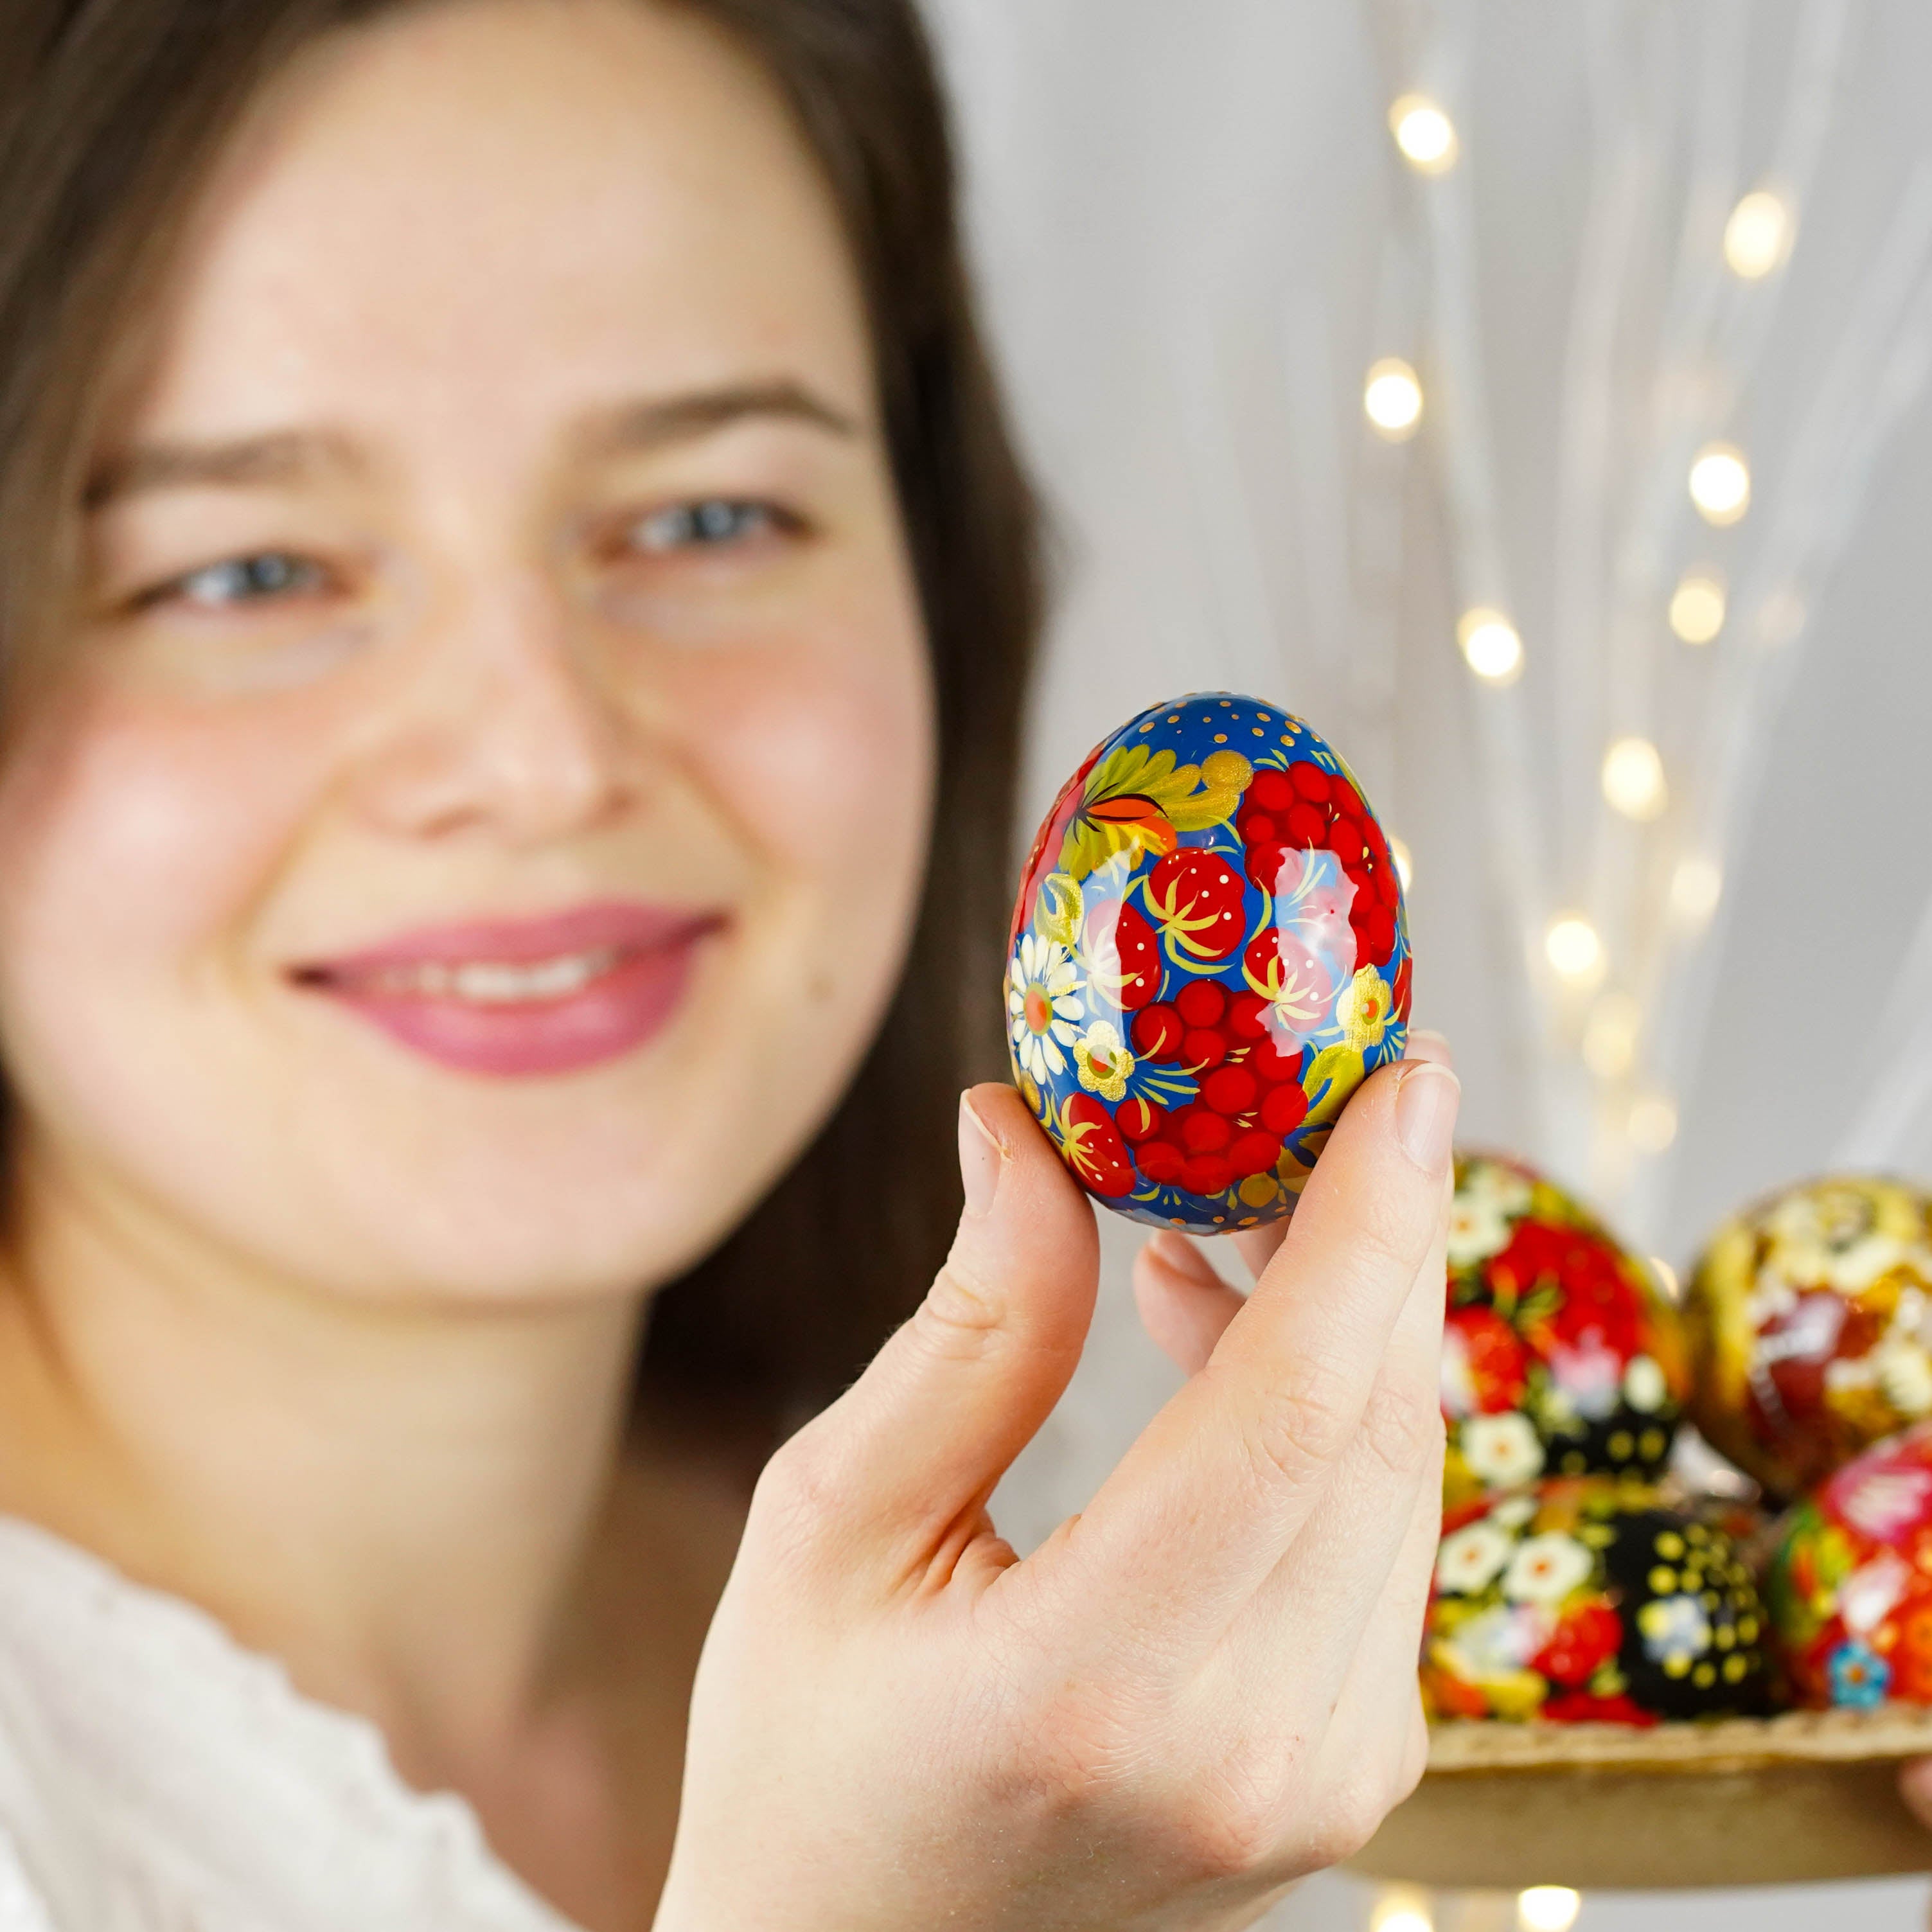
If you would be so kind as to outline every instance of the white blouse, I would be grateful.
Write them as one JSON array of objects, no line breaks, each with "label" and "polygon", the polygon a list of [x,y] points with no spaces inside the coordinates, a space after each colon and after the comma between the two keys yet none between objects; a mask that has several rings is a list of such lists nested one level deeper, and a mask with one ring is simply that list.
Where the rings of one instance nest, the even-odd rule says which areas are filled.
[{"label": "white blouse", "polygon": [[373,1724],[303,1697],[274,1660],[243,1649],[214,1618],[183,1601],[133,1584],[97,1558],[27,1522],[0,1516],[0,1932],[572,1932],[572,1928],[491,1855],[472,1810],[457,1796],[415,1793],[399,1778]]}]

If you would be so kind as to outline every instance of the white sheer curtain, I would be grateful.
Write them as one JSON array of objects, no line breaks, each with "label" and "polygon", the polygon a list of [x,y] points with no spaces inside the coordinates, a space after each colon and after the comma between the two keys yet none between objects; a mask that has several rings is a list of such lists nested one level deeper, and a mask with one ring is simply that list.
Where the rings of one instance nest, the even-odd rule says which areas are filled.
[{"label": "white sheer curtain", "polygon": [[[1466,1076],[1467,1138],[1526,1152],[1591,1193],[1644,1246],[1682,1262],[1714,1222],[1756,1191],[1844,1159],[1932,1176],[1932,11],[1917,0],[1606,0],[1553,8],[1539,0],[929,0],[958,98],[986,298],[1025,436],[1061,530],[1060,607],[1036,698],[1025,809],[1036,814],[1085,748],[1131,710],[1190,688],[1246,687],[1299,709],[1339,742],[1413,854],[1418,1018],[1451,1034]],[[1133,1326],[1116,1229],[1099,1328],[1077,1387],[1000,1499],[1020,1538],[1076,1506],[1168,1383]],[[1589,1902],[1583,1927],[1797,1927],[1840,1909],[1874,1932],[1924,1922],[1920,1886],[1784,1898]],[[1796,215],[1786,266],[1750,283],[1725,268],[1720,238],[1737,197],[1768,184]],[[1632,734],[1661,752],[1669,808],[1642,826],[1611,812],[1598,788],[1604,749]],[[1390,102],[1412,88],[1441,100],[1460,136],[1455,166],[1428,178],[1405,166],[1388,136]],[[1525,643],[1525,674],[1506,690],[1472,679],[1455,646],[1458,613],[1478,603],[1506,609]],[[1728,530],[1706,524],[1684,487],[1693,453],[1713,439],[1742,448],[1753,478],[1750,512]],[[1364,371],[1391,354],[1416,365],[1426,397],[1420,433],[1392,446],[1364,422]],[[1574,909],[1601,934],[1607,970],[1587,994],[1564,987],[1543,957],[1547,922]],[[1664,620],[1672,585],[1693,568],[1722,575],[1729,613],[1714,643],[1685,646]],[[1628,1070],[1592,1073],[1580,1049],[1605,994],[1636,1026]],[[1361,1896],[1328,1880],[1304,1892],[1282,1922],[1311,1928],[1362,1923]],[[1670,880],[1687,856],[1721,868],[1722,896],[1702,921],[1672,910]],[[1632,1104],[1667,1100],[1678,1129],[1664,1148],[1655,1108],[1634,1140]]]}]

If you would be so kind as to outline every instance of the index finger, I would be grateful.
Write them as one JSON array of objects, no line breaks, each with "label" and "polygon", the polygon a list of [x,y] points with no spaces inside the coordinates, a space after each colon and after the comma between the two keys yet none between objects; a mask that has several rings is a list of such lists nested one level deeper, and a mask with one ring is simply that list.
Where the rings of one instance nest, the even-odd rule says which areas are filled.
[{"label": "index finger", "polygon": [[1382,1354],[1446,1214],[1452,1136],[1460,1087],[1446,1066],[1419,1060],[1378,1070],[1352,1099],[1313,1172],[1281,1246],[1204,1366],[1155,1417],[1100,1491],[1065,1546],[1095,1570],[1124,1610],[1217,1636],[1279,1563],[1314,1507],[1362,1418]]},{"label": "index finger", "polygon": [[[1287,1232],[1287,1223],[1276,1222],[1228,1234],[1225,1238],[1232,1244],[1246,1265],[1251,1276],[1258,1279],[1280,1248]],[[1412,1029],[1408,1035],[1403,1057],[1406,1060],[1428,1060],[1453,1070],[1454,1059],[1449,1042],[1442,1033],[1426,1029]]]}]

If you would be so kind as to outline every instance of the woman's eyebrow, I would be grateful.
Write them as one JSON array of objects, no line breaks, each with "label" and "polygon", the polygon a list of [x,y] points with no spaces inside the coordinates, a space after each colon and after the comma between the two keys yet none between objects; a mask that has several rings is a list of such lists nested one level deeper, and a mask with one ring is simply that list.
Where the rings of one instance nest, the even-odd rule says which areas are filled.
[{"label": "woman's eyebrow", "polygon": [[[366,454],[348,436],[326,430],[292,430],[210,442],[161,442],[134,447],[110,458],[89,481],[83,500],[91,512],[124,496],[178,488],[284,488],[317,478],[365,473],[370,466]],[[597,458],[640,453],[710,434],[748,417],[775,417],[811,424],[841,437],[856,437],[862,427],[856,419],[791,380],[733,385],[630,403],[597,412],[582,423],[572,440],[584,453]]]},{"label": "woman's eyebrow", "polygon": [[90,479],[85,495],[86,507],[93,511],[119,497],[171,488],[256,488],[292,485],[324,475],[359,474],[369,468],[368,457],[350,438],[332,432],[302,430],[275,431],[216,442],[162,442],[134,447],[111,457]]},{"label": "woman's eyebrow", "polygon": [[784,380],[728,386],[641,400],[598,412],[585,422],[574,440],[580,453],[596,458],[637,454],[700,436],[748,418],[775,417],[807,424],[843,438],[856,437],[862,429],[859,421],[794,380]]}]

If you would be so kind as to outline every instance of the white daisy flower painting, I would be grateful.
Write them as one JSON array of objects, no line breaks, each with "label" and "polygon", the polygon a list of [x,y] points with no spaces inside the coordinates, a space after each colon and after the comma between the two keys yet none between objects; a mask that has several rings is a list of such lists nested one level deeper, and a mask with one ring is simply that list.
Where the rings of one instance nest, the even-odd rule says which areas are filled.
[{"label": "white daisy flower painting", "polygon": [[1450,1210],[1448,1259],[1452,1268],[1468,1268],[1501,1251],[1508,1244],[1514,1220],[1528,1210],[1532,1196],[1532,1185],[1521,1174],[1497,1161],[1478,1157],[1468,1160],[1460,1168]]},{"label": "white daisy flower painting", "polygon": [[1480,1593],[1503,1570],[1510,1557],[1514,1544],[1509,1534],[1490,1522],[1479,1520],[1450,1534],[1442,1540],[1439,1548],[1436,1574],[1438,1590],[1448,1594]]},{"label": "white daisy flower painting", "polygon": [[1591,1551],[1574,1538],[1560,1532],[1547,1532],[1526,1539],[1515,1550],[1502,1580],[1504,1596],[1514,1601],[1555,1604],[1589,1579],[1595,1562]]},{"label": "white daisy flower painting", "polygon": [[1496,1414],[1474,1416],[1462,1423],[1457,1442],[1471,1472],[1488,1488],[1513,1488],[1540,1474],[1546,1462],[1544,1448],[1528,1417],[1513,1412]]},{"label": "white daisy flower painting", "polygon": [[1009,1031],[1016,1065],[1040,1084],[1064,1072],[1084,1012],[1077,969],[1065,945],[1030,932],[1022,937],[1008,972]]}]

